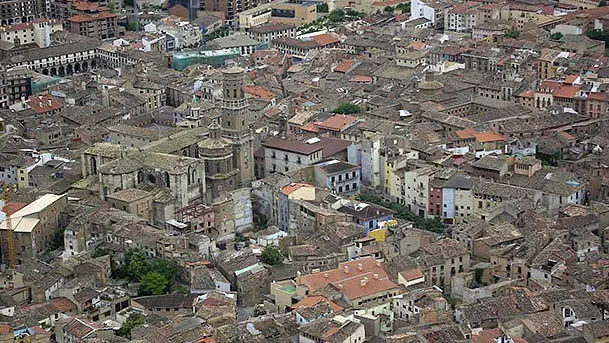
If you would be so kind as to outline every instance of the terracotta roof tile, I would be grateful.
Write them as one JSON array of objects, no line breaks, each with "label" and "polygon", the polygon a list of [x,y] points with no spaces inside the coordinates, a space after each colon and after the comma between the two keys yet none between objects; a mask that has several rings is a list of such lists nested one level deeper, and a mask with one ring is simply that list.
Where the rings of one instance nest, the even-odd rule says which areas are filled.
[{"label": "terracotta roof tile", "polygon": [[534,96],[534,92],[529,90],[523,92],[518,96],[522,97],[527,98],[533,98]]},{"label": "terracotta roof tile", "polygon": [[106,11],[105,11],[93,14],[78,14],[67,18],[66,20],[72,22],[90,22],[109,19],[117,18],[117,15],[113,13]]},{"label": "terracotta roof tile", "polygon": [[308,187],[315,187],[311,185],[306,183],[292,183],[288,185],[283,187],[281,191],[283,194],[288,195],[301,188]]},{"label": "terracotta roof tile", "polygon": [[351,77],[349,81],[352,82],[370,82],[370,84],[373,80],[374,79],[370,76],[358,75],[354,75],[356,76]]},{"label": "terracotta roof tile", "polygon": [[301,277],[299,282],[307,287],[313,292],[327,285],[331,285],[337,289],[350,299],[354,299],[388,290],[397,287],[388,277],[381,264],[371,257],[368,257],[352,261],[341,263],[337,269],[306,275]]},{"label": "terracotta roof tile", "polygon": [[588,95],[588,99],[593,100],[607,101],[607,95],[606,93],[598,92],[593,92],[595,93],[591,93]]},{"label": "terracotta roof tile", "polygon": [[321,46],[324,47],[328,45],[339,43],[341,41],[331,34],[327,33],[325,33],[327,34],[322,34],[311,37],[311,41],[312,40],[316,42]]},{"label": "terracotta roof tile", "polygon": [[318,127],[324,129],[334,131],[341,131],[345,128],[356,122],[358,118],[348,115],[337,114],[332,116],[319,124]]},{"label": "terracotta roof tile", "polygon": [[572,84],[577,80],[579,76],[577,75],[568,75],[565,79],[564,83],[567,84]]},{"label": "terracotta roof tile", "polygon": [[339,65],[334,69],[334,72],[342,73],[346,73],[352,68],[355,63],[355,60],[348,59],[344,59],[346,60],[341,61]]},{"label": "terracotta roof tile", "polygon": [[574,86],[566,85],[562,85],[558,90],[553,93],[554,97],[569,98],[574,98],[577,93],[579,89],[578,87]]},{"label": "terracotta roof tile", "polygon": [[399,273],[406,281],[410,281],[422,278],[425,276],[419,268],[409,270],[403,271]]},{"label": "terracotta roof tile", "polygon": [[29,98],[29,104],[32,109],[33,110],[38,113],[45,113],[54,111],[59,109],[63,106],[54,96],[48,95],[43,95],[39,96],[35,95],[31,95]]},{"label": "terracotta roof tile", "polygon": [[261,86],[253,86],[247,85],[243,87],[245,93],[247,93],[264,100],[269,101],[275,98],[275,96],[272,92],[265,88]]},{"label": "terracotta roof tile", "polygon": [[301,128],[304,131],[315,133],[319,132],[317,125],[319,122],[316,123],[310,122],[306,124]]},{"label": "terracotta roof tile", "polygon": [[325,303],[329,304],[333,312],[338,312],[343,310],[343,308],[332,301],[321,295],[307,295],[297,303],[291,307],[295,310],[304,307],[312,307],[321,302],[325,302]]}]

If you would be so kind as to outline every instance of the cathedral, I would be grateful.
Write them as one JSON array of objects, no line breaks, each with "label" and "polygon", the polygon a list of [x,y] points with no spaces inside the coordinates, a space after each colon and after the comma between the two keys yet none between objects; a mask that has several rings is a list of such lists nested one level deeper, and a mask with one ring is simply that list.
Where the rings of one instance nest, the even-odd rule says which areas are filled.
[{"label": "cathedral", "polygon": [[219,100],[221,110],[220,123],[212,122],[209,126],[209,134],[208,138],[199,143],[199,157],[205,161],[206,180],[208,189],[206,201],[210,203],[222,196],[224,192],[247,186],[254,178],[254,142],[247,118],[248,105],[243,88],[245,80],[245,70],[236,66],[223,71],[223,83],[222,94]]}]

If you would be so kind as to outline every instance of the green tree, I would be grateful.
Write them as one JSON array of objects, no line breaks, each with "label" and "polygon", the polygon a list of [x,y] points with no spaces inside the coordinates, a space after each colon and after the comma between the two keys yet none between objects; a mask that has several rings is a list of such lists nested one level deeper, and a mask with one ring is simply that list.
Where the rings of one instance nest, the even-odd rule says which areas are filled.
[{"label": "green tree", "polygon": [[145,318],[142,314],[136,313],[132,313],[125,321],[119,330],[118,329],[117,335],[122,337],[126,337],[127,339],[131,339],[131,329],[132,329],[137,326],[145,324]]},{"label": "green tree", "polygon": [[280,249],[272,245],[267,245],[263,250],[261,256],[261,258],[262,262],[271,265],[277,265],[283,263],[283,255]]},{"label": "green tree", "polygon": [[333,113],[346,114],[351,114],[358,113],[360,112],[360,108],[356,105],[352,103],[341,103],[337,108],[332,111]]},{"label": "green tree", "polygon": [[123,270],[125,277],[131,281],[136,282],[140,281],[144,275],[150,272],[150,266],[145,255],[142,250],[138,249],[130,249],[125,252],[124,261],[124,266]]},{"label": "green tree", "polygon": [[329,12],[329,8],[327,3],[317,4],[317,12],[322,13],[327,13]]},{"label": "green tree", "polygon": [[95,258],[105,256],[109,254],[111,252],[105,248],[101,247],[97,247],[93,252],[91,255],[92,258]]},{"label": "green tree", "polygon": [[158,259],[153,259],[150,264],[150,271],[158,273],[164,276],[167,280],[171,281],[175,280],[179,272],[179,267],[175,262],[171,261]]},{"label": "green tree", "polygon": [[445,234],[445,227],[440,218],[436,217],[432,218],[427,218],[421,217],[410,211],[404,206],[394,202],[387,201],[376,195],[365,194],[361,194],[357,197],[362,201],[371,203],[392,209],[396,212],[395,217],[401,219],[413,222],[416,227],[425,230],[440,234]]},{"label": "green tree", "polygon": [[609,31],[592,29],[586,32],[586,36],[592,39],[603,41],[607,43],[608,41],[609,43]]},{"label": "green tree", "polygon": [[409,13],[410,11],[410,3],[401,3],[397,5],[396,8],[398,10],[402,13]]},{"label": "green tree", "polygon": [[346,12],[346,16],[356,18],[363,18],[367,15],[363,12],[359,12],[351,9]]},{"label": "green tree", "polygon": [[108,5],[108,7],[111,13],[116,13],[116,6],[114,2],[110,2]]},{"label": "green tree", "polygon": [[563,34],[559,32],[557,32],[553,34],[549,37],[553,40],[560,40],[563,36]]},{"label": "green tree", "polygon": [[131,31],[135,31],[142,27],[138,20],[132,19],[128,19],[126,26],[126,30]]},{"label": "green tree", "polygon": [[600,0],[598,6],[599,7],[603,7],[607,6],[607,1],[605,0]]},{"label": "green tree", "polygon": [[508,38],[512,38],[517,39],[519,36],[519,31],[515,30],[504,33],[506,34],[503,35]]},{"label": "green tree", "polygon": [[169,286],[169,280],[165,276],[160,273],[156,272],[149,272],[141,277],[140,283],[139,294],[143,296],[144,295],[159,295],[164,294],[168,290]]},{"label": "green tree", "polygon": [[391,13],[393,13],[395,10],[395,8],[391,6],[387,6],[384,8],[384,12]]},{"label": "green tree", "polygon": [[327,17],[329,21],[335,23],[342,22],[345,18],[345,12],[339,9],[337,9],[332,11],[331,11]]},{"label": "green tree", "polygon": [[53,237],[53,240],[51,244],[50,250],[55,250],[60,248],[63,249],[64,245],[64,235],[65,229],[63,228],[57,231],[56,231]]}]

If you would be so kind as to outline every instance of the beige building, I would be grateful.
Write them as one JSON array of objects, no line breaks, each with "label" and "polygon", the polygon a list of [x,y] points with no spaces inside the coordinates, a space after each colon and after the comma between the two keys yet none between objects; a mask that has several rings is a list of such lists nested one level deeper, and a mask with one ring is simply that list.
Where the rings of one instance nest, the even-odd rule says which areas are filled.
[{"label": "beige building", "polygon": [[270,286],[270,293],[274,303],[267,301],[265,303],[265,307],[273,312],[284,313],[307,294],[307,288],[302,285],[297,285],[295,281],[291,280],[283,280],[285,281],[272,282]]},{"label": "beige building", "polygon": [[50,46],[50,35],[63,29],[62,23],[54,19],[38,19],[32,22],[31,22],[0,27],[0,41],[11,43],[15,45],[37,44],[41,48]]},{"label": "beige building", "polygon": [[[60,217],[60,212],[66,208],[68,204],[68,198],[66,194],[60,195],[46,194],[11,215],[11,225],[14,237],[14,244],[16,263],[21,264],[24,258],[30,258],[35,257],[50,247],[56,232],[61,226]],[[7,221],[5,220],[0,225],[0,235],[3,258],[3,261],[9,261],[7,238]]]},{"label": "beige building", "polygon": [[153,202],[154,196],[152,193],[139,189],[131,188],[116,192],[107,196],[107,200],[111,207],[119,209],[145,219],[150,222],[152,220]]},{"label": "beige building", "polygon": [[265,24],[269,22],[287,24],[297,26],[301,26],[312,22],[317,19],[317,5],[313,2],[305,2],[301,3],[280,1],[270,2],[242,12],[238,16],[239,27],[242,31],[246,31],[254,27]]},{"label": "beige building", "polygon": [[299,26],[313,22],[317,19],[317,8],[315,2],[309,2],[297,3],[288,2],[284,3],[279,3],[274,5],[272,9],[270,21],[276,23],[281,23]]}]

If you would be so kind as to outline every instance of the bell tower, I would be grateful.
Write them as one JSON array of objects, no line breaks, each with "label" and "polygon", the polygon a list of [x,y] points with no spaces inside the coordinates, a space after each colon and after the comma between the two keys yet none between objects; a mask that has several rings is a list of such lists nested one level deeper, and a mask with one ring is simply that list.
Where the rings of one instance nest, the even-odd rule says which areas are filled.
[{"label": "bell tower", "polygon": [[245,70],[239,67],[233,67],[223,71],[223,85],[221,101],[221,107],[222,111],[221,120],[222,133],[224,137],[230,139],[233,143],[233,159],[234,167],[239,169],[238,183],[240,187],[254,180],[253,137],[247,120],[248,106],[243,87],[245,82]]}]

